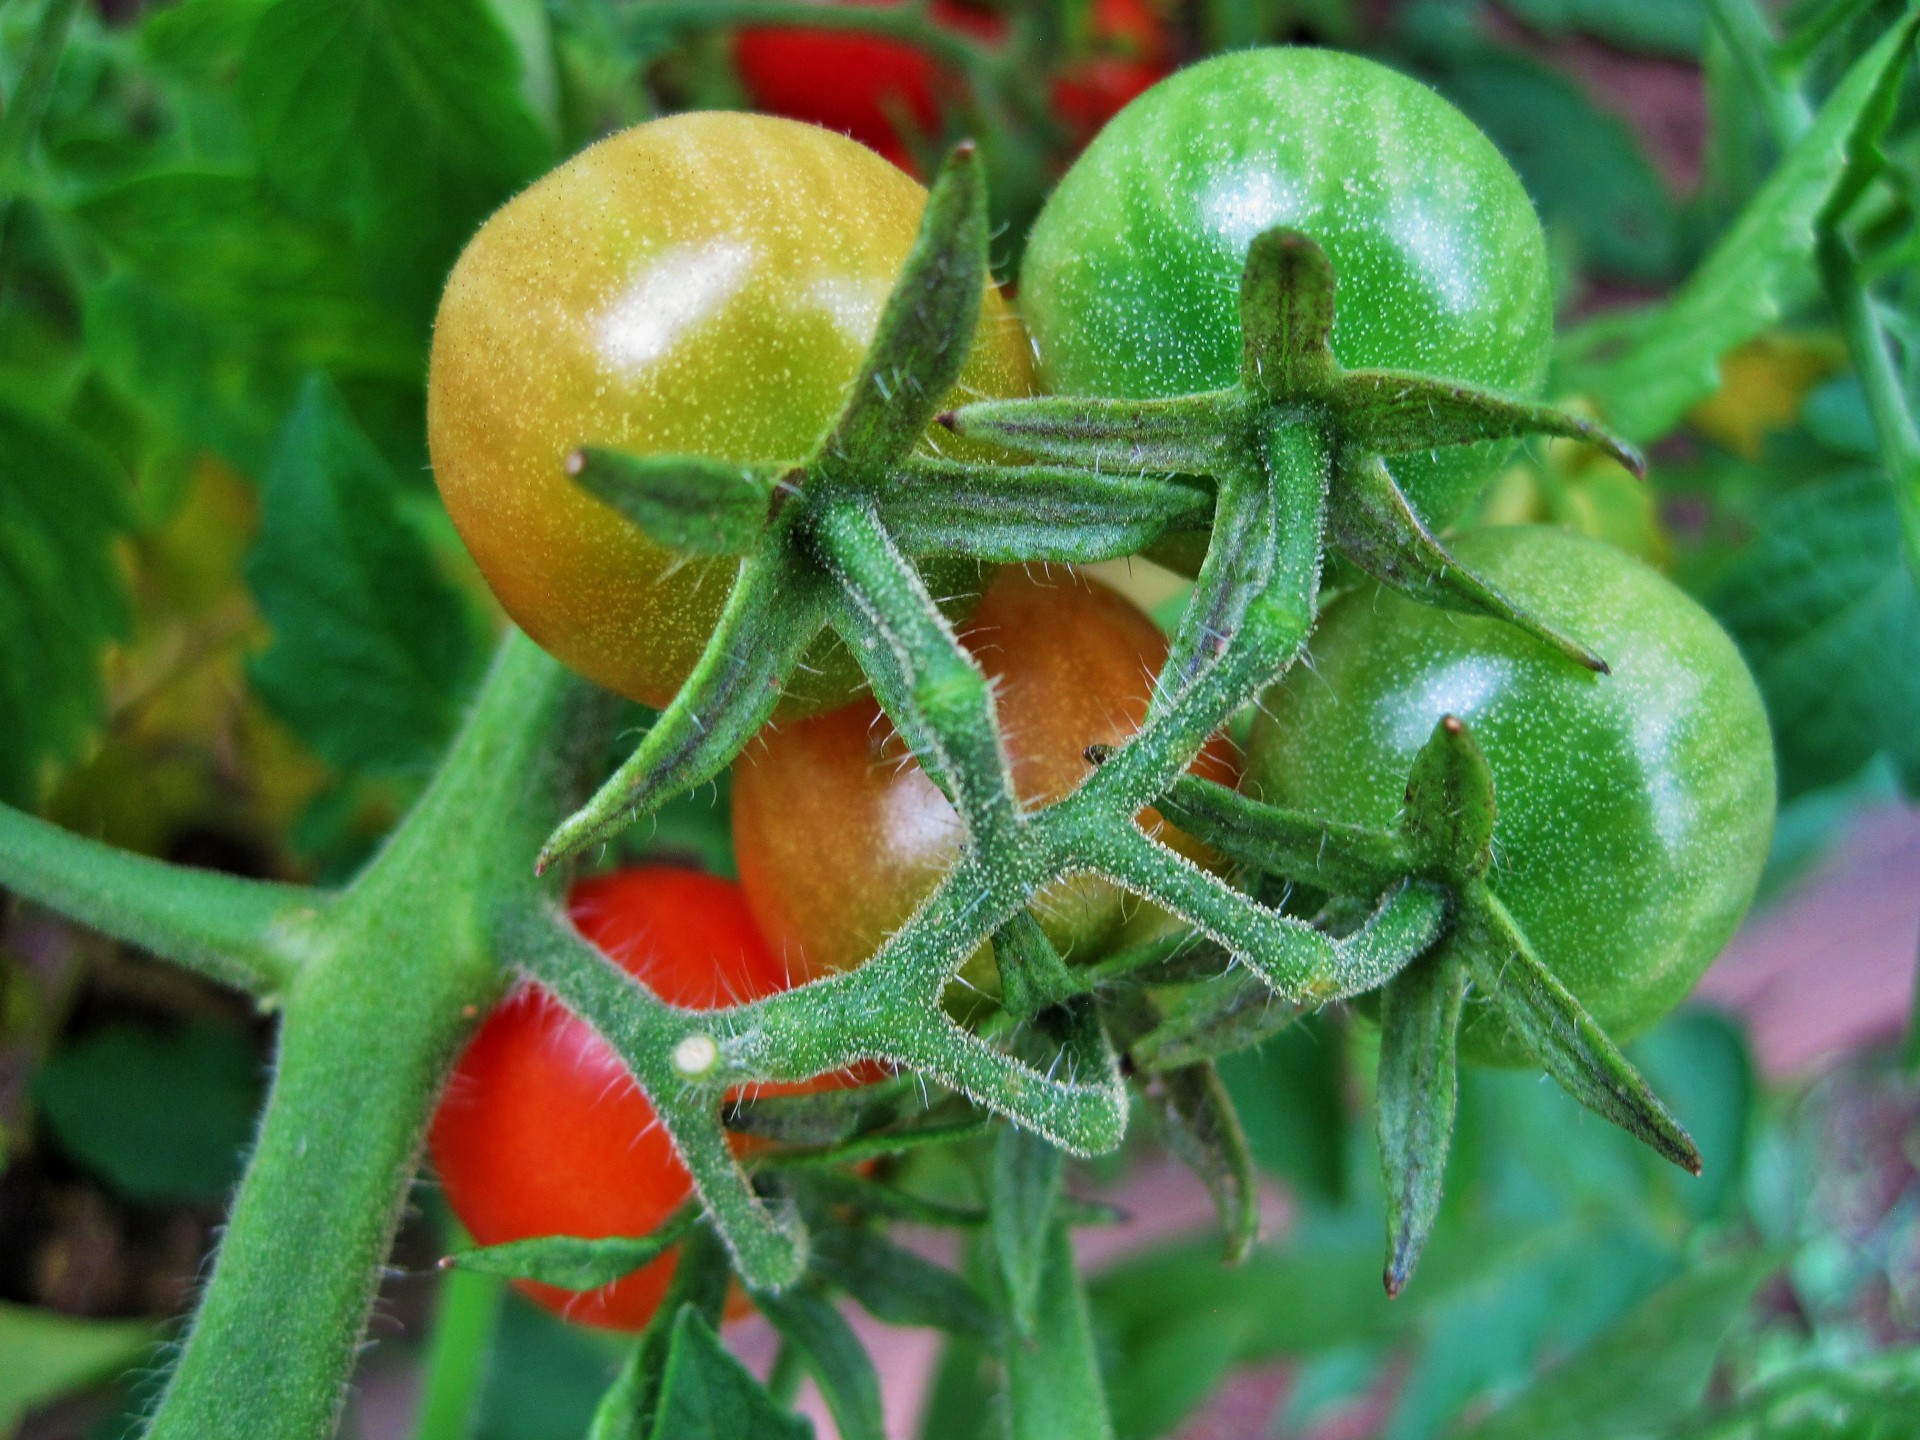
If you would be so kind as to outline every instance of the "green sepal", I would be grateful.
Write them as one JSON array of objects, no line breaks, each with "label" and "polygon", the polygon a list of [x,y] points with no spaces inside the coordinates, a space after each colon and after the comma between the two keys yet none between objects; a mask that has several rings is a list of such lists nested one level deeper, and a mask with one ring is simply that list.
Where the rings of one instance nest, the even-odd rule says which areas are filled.
[{"label": "green sepal", "polygon": [[1304,1010],[1279,996],[1269,986],[1240,968],[1192,988],[1173,1005],[1159,1022],[1128,1046],[1127,1053],[1136,1071],[1149,1074],[1188,1067],[1254,1046],[1295,1022]]},{"label": "green sepal", "polygon": [[794,1346],[817,1384],[843,1440],[886,1440],[879,1380],[867,1351],[837,1308],[818,1285],[810,1281],[778,1293],[754,1293],[754,1303],[787,1344]]},{"label": "green sepal", "polygon": [[963,369],[990,279],[987,264],[988,227],[984,180],[973,144],[961,143],[950,153],[928,196],[917,237],[895,283],[845,406],[817,454],[830,464],[849,461],[863,465],[883,465],[904,457],[917,443],[942,400]]},{"label": "green sepal", "polygon": [[1226,1263],[1235,1264],[1246,1258],[1259,1234],[1258,1190],[1247,1139],[1225,1086],[1212,1062],[1205,1061],[1154,1074],[1144,1093],[1158,1113],[1167,1145],[1203,1181],[1214,1201],[1223,1236]]},{"label": "green sepal", "polygon": [[1211,474],[1225,456],[1224,435],[1244,428],[1245,400],[1236,389],[1171,398],[1142,400],[1060,396],[981,401],[937,416],[938,422],[963,437],[1002,445],[1042,458],[1103,471]]},{"label": "green sepal", "polygon": [[912,1076],[898,1076],[869,1085],[838,1087],[800,1094],[747,1094],[729,1101],[722,1112],[725,1125],[734,1132],[792,1145],[826,1147],[896,1122],[910,1105],[916,1112],[926,1109],[925,1088]]},{"label": "green sepal", "polygon": [[1456,1113],[1458,1037],[1466,990],[1467,966],[1448,945],[1396,975],[1381,992],[1381,1042],[1376,1105],[1376,1129],[1380,1151],[1386,1203],[1388,1241],[1383,1280],[1388,1296],[1398,1296],[1410,1277],[1437,1218]]},{"label": "green sepal", "polygon": [[956,1144],[991,1134],[996,1127],[990,1115],[975,1113],[953,1118],[870,1132],[833,1145],[796,1147],[754,1157],[757,1169],[787,1169],[850,1166],[885,1157],[901,1155],[919,1149]]},{"label": "green sepal", "polygon": [[588,446],[569,455],[565,468],[574,481],[665,547],[684,554],[706,556],[744,555],[755,547],[767,525],[783,467],[739,464],[692,456],[670,455],[639,456]]},{"label": "green sepal", "polygon": [[619,832],[635,819],[718,776],[773,713],[784,683],[825,622],[825,597],[817,578],[799,570],[771,542],[745,559],[715,629],[693,671],[630,756],[585,805],[556,828],[536,860],[537,874]]},{"label": "green sepal", "polygon": [[1039,923],[1028,909],[1022,909],[995,933],[994,952],[1002,987],[1002,1003],[1007,1012],[1019,1020],[1028,1018],[1079,993],[1081,988]]},{"label": "green sepal", "polygon": [[1645,459],[1635,447],[1593,422],[1552,405],[1514,399],[1465,383],[1394,370],[1361,369],[1344,372],[1339,385],[1339,414],[1346,444],[1375,454],[1423,453],[1436,448],[1537,434],[1580,440],[1603,452],[1637,476],[1645,476]]},{"label": "green sepal", "polygon": [[1378,455],[1348,453],[1342,459],[1332,488],[1328,513],[1329,541],[1336,549],[1373,578],[1425,604],[1490,617],[1510,624],[1589,670],[1609,674],[1607,663],[1577,640],[1529,613],[1455,559],[1419,517]]},{"label": "green sepal", "polygon": [[1461,891],[1457,949],[1470,967],[1475,992],[1490,1002],[1542,1069],[1579,1102],[1692,1174],[1701,1174],[1702,1160],[1692,1139],[1603,1030],[1567,988],[1540,962],[1516,922],[1490,889],[1478,881]]},{"label": "green sepal", "polygon": [[1149,476],[1107,475],[1066,468],[1000,466],[915,458],[898,467],[898,482],[880,492],[880,517],[903,550],[910,555],[964,556],[992,563],[1052,562],[1086,564],[1138,553],[1170,531],[1206,527],[1213,515],[1211,489],[1191,481]]},{"label": "green sepal", "polygon": [[1321,394],[1330,388],[1339,372],[1330,345],[1334,320],[1336,280],[1332,265],[1318,244],[1300,232],[1279,228],[1263,232],[1252,240],[1242,277],[1239,309],[1243,337],[1242,386],[1251,393],[1295,402]]},{"label": "green sepal", "polygon": [[813,1272],[826,1283],[847,1294],[876,1318],[889,1325],[933,1328],[952,1334],[983,1340],[991,1338],[996,1329],[993,1314],[978,1292],[961,1277],[873,1231],[833,1225],[819,1230],[812,1261]]},{"label": "green sepal", "polygon": [[1483,875],[1491,864],[1496,811],[1493,777],[1484,754],[1468,727],[1457,716],[1443,716],[1413,762],[1407,783],[1401,825],[1408,846],[1422,872],[1457,881]]},{"label": "green sepal", "polygon": [[573,1291],[593,1290],[618,1280],[646,1266],[679,1243],[700,1216],[698,1206],[685,1205],[647,1236],[590,1238],[553,1235],[464,1250],[445,1256],[439,1263],[441,1269],[454,1268],[542,1283]]},{"label": "green sepal", "polygon": [[1285,876],[1330,892],[1377,894],[1414,869],[1414,857],[1405,838],[1266,804],[1216,782],[1189,775],[1181,777],[1156,805],[1166,820],[1234,861],[1264,873]]}]

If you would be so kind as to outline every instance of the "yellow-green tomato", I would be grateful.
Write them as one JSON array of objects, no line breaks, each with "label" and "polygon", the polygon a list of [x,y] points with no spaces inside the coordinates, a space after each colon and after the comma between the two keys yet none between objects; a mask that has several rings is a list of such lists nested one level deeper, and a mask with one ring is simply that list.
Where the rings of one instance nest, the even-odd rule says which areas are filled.
[{"label": "yellow-green tomato", "polygon": [[[794,461],[808,455],[841,407],[917,229],[926,192],[908,176],[848,138],[796,122],[747,114],[699,111],[636,126],[588,148],[514,198],[482,227],[459,258],[440,304],[432,351],[428,414],[433,470],[451,517],[505,611],[538,643],[588,678],[653,706],[665,705],[696,662],[718,616],[737,562],[727,558],[683,561],[569,481],[564,462],[580,445],[756,462]],[[1027,341],[996,294],[988,294],[967,366],[951,402],[1028,393]],[[846,699],[860,682],[849,656],[823,644],[802,666],[791,702],[813,709]]]},{"label": "yellow-green tomato", "polygon": [[[1497,812],[1489,882],[1540,956],[1614,1038],[1625,1041],[1682,999],[1727,940],[1753,895],[1770,841],[1775,804],[1774,752],[1762,700],[1732,640],[1699,605],[1654,570],[1601,542],[1544,527],[1516,526],[1460,535],[1455,554],[1530,611],[1582,640],[1611,663],[1611,675],[1592,674],[1505,623],[1443,611],[1370,586],[1330,604],[1311,642],[1311,659],[1267,694],[1252,738],[1242,786],[1270,802],[1382,830],[1397,825],[1411,763],[1439,721],[1450,713],[1469,723],[1493,774]],[[1496,1012],[1471,1000],[1461,1039],[1462,1054],[1485,1061],[1519,1063],[1526,1058]]]}]

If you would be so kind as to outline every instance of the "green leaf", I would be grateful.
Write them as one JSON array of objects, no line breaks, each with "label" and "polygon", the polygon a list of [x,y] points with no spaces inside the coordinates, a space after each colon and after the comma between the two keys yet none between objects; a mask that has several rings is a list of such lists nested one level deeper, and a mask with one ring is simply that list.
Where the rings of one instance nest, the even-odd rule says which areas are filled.
[{"label": "green leaf", "polygon": [[1504,7],[1532,27],[1554,35],[1576,30],[1630,49],[1650,51],[1686,59],[1700,55],[1709,25],[1705,0],[1501,0]]},{"label": "green leaf", "polygon": [[11,1435],[30,1410],[112,1377],[132,1366],[160,1337],[155,1327],[147,1321],[84,1320],[0,1301],[0,1355],[6,1358],[0,1369],[0,1435]]},{"label": "green leaf", "polygon": [[472,618],[460,597],[435,568],[425,544],[400,516],[395,476],[354,423],[329,383],[310,381],[286,427],[263,490],[261,534],[246,566],[249,583],[274,633],[274,641],[252,666],[252,681],[269,704],[322,758],[346,768],[404,770],[428,762],[453,729],[483,656]]},{"label": "green leaf", "polygon": [[1065,1225],[1056,1221],[1042,1228],[1032,1336],[1008,1335],[1005,1342],[1008,1440],[1111,1440],[1113,1433],[1105,1390],[1098,1367],[1089,1312]]},{"label": "green leaf", "polygon": [[651,1440],[738,1440],[750,1436],[757,1440],[810,1440],[813,1431],[806,1420],[784,1413],[761,1384],[724,1348],[708,1323],[690,1306],[676,1316]]},{"label": "green leaf", "polygon": [[687,1206],[646,1236],[589,1238],[555,1235],[468,1249],[447,1256],[441,1263],[467,1271],[533,1281],[578,1291],[592,1290],[618,1280],[649,1264],[677,1244],[698,1216],[698,1210]]},{"label": "green leaf", "polygon": [[1885,480],[1875,473],[1852,472],[1787,493],[1758,516],[1759,537],[1725,570],[1708,603],[1739,645],[1760,687],[1774,729],[1783,798],[1845,779],[1882,751],[1891,756],[1909,794],[1920,794],[1920,599],[1901,555],[1898,523]]},{"label": "green leaf", "polygon": [[[1675,260],[1677,219],[1674,201],[1627,123],[1599,106],[1566,76],[1522,55],[1488,47],[1441,69],[1438,87],[1481,127],[1515,167],[1550,231],[1571,237],[1579,266],[1604,275],[1645,282],[1665,280]],[[1617,7],[1630,15],[1659,9],[1645,0],[1626,0]],[[1697,12],[1697,0],[1684,1]]]},{"label": "green leaf", "polygon": [[1064,1154],[1043,1138],[1015,1127],[1003,1127],[999,1132],[993,1159],[990,1230],[999,1276],[1007,1298],[1009,1318],[1019,1336],[1031,1335],[1035,1324],[1041,1278],[1054,1209],[1061,1189]]},{"label": "green leaf", "polygon": [[269,184],[304,212],[346,218],[369,243],[369,254],[390,264],[388,289],[424,323],[455,250],[487,212],[552,160],[550,142],[521,94],[521,61],[510,38],[485,0],[280,0],[253,28],[240,75],[258,157]]},{"label": "green leaf", "polygon": [[1459,1440],[1604,1440],[1656,1430],[1692,1408],[1705,1387],[1723,1339],[1761,1281],[1777,1266],[1776,1261],[1745,1255],[1712,1262],[1662,1288],[1487,1419],[1460,1432]]},{"label": "green leaf", "polygon": [[0,399],[0,636],[0,783],[0,800],[29,807],[37,799],[48,761],[72,758],[101,718],[106,703],[98,665],[109,640],[126,634],[129,616],[122,572],[113,549],[117,537],[131,522],[125,481],[113,460],[82,436],[11,402]]},{"label": "green leaf", "polygon": [[1633,441],[1650,441],[1670,431],[1691,407],[1718,387],[1718,358],[1778,321],[1789,298],[1811,291],[1816,223],[1853,178],[1853,173],[1887,122],[1918,19],[1909,18],[1894,27],[1853,66],[1821,107],[1812,124],[1686,282],[1665,304],[1624,319],[1608,317],[1575,332],[1563,343],[1557,389],[1591,397],[1612,425]]},{"label": "green leaf", "polygon": [[790,1345],[796,1346],[820,1389],[843,1440],[886,1440],[878,1377],[864,1347],[829,1298],[818,1288],[802,1285],[777,1294],[759,1293],[754,1296],[756,1305]]},{"label": "green leaf", "polygon": [[253,1131],[261,1090],[259,1058],[246,1036],[228,1029],[199,1024],[173,1033],[118,1024],[96,1032],[54,1054],[36,1073],[33,1090],[44,1124],[66,1152],[131,1199],[146,1202],[218,1200],[239,1177],[244,1151]]},{"label": "green leaf", "polygon": [[483,1384],[476,1435],[487,1440],[581,1440],[594,1414],[596,1396],[607,1382],[610,1361],[594,1332],[566,1323],[510,1290],[502,1305]]},{"label": "green leaf", "polygon": [[826,1228],[814,1233],[811,1266],[823,1281],[845,1292],[877,1319],[892,1325],[936,1328],[965,1338],[986,1339],[994,1330],[993,1315],[980,1295],[959,1275],[893,1243],[877,1232],[839,1227]]},{"label": "green leaf", "polygon": [[1259,1234],[1259,1198],[1246,1136],[1215,1066],[1208,1061],[1162,1072],[1152,1078],[1145,1097],[1156,1109],[1169,1147],[1203,1182],[1213,1198],[1224,1241],[1224,1257],[1229,1265],[1243,1261]]}]

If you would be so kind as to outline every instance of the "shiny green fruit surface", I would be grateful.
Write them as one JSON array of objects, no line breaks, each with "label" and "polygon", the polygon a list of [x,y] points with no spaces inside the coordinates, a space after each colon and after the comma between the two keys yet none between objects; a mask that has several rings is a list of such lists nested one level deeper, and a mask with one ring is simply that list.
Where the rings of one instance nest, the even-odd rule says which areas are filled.
[{"label": "shiny green fruit surface", "polygon": [[[568,479],[566,458],[582,445],[753,462],[796,461],[808,455],[840,410],[916,233],[926,191],[893,166],[848,138],[783,118],[698,111],[637,126],[589,147],[510,201],[471,240],[451,273],[436,320],[429,386],[429,435],[436,480],[454,522],[505,611],[541,646],[596,682],[656,707],[667,703],[702,651],[727,594],[735,561],[677,557]],[[1025,336],[997,294],[989,294],[954,402],[1027,393],[1030,368]],[[810,656],[797,675],[812,708],[848,699],[861,682],[857,669],[839,650]],[[939,595],[961,588],[950,575],[934,582]]]},{"label": "shiny green fruit surface", "polygon": [[[1214,389],[1235,383],[1242,358],[1237,286],[1251,239],[1277,225],[1305,232],[1326,250],[1338,278],[1333,349],[1344,366],[1402,368],[1532,397],[1544,382],[1552,330],[1551,289],[1542,232],[1529,198],[1506,160],[1471,122],[1428,87],[1357,56],[1302,47],[1227,54],[1181,71],[1138,98],[1107,126],[1066,175],[1034,226],[1021,274],[1021,301],[1046,385],[1056,392],[1146,398]],[[1494,471],[1508,447],[1497,443],[1395,458],[1391,466],[1417,508],[1436,527],[1458,516]]]},{"label": "shiny green fruit surface", "polygon": [[[1310,645],[1310,658],[1267,694],[1251,743],[1242,787],[1270,802],[1383,829],[1397,825],[1412,761],[1443,715],[1466,720],[1493,770],[1497,811],[1490,882],[1549,969],[1557,974],[1617,1041],[1630,1038],[1677,1004],[1724,945],[1753,896],[1769,844],[1775,804],[1774,750],[1760,696],[1731,640],[1704,610],[1657,572],[1601,542],[1542,527],[1510,527],[1459,536],[1456,554],[1530,610],[1590,645],[1612,665],[1612,675],[1591,674],[1499,622],[1445,612],[1369,587],[1330,604]],[[1498,1064],[1525,1060],[1509,1033],[1482,1001],[1471,999],[1461,1053]]]}]

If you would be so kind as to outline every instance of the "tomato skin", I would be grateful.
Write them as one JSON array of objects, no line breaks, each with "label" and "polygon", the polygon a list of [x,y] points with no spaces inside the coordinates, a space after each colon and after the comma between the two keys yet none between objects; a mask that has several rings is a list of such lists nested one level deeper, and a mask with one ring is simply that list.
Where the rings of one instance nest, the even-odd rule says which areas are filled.
[{"label": "tomato skin", "polygon": [[[1490,881],[1539,954],[1617,1041],[1636,1034],[1677,1004],[1724,945],[1752,898],[1768,848],[1775,802],[1774,760],[1767,719],[1753,680],[1729,638],[1705,611],[1658,573],[1605,543],[1544,527],[1514,526],[1459,535],[1454,553],[1526,607],[1594,647],[1614,667],[1611,676],[1593,676],[1499,622],[1452,614],[1368,587],[1329,605],[1311,643],[1312,661],[1268,692],[1250,744],[1243,788],[1267,801],[1384,829],[1397,824],[1411,761],[1443,714],[1469,723],[1493,772],[1498,810]],[[1461,1053],[1489,1063],[1524,1063],[1521,1049],[1482,1001],[1470,998]]]},{"label": "tomato skin", "polygon": [[[1251,238],[1276,224],[1298,228],[1323,245],[1339,277],[1333,348],[1344,365],[1405,368],[1522,395],[1537,394],[1545,378],[1552,327],[1551,292],[1543,235],[1530,201],[1510,166],[1471,122],[1428,88],[1360,57],[1314,49],[1267,49],[1227,54],[1178,72],[1133,102],[1104,129],[1065,176],[1034,225],[1021,272],[1021,300],[1046,385],[1056,392],[1155,398],[1234,384],[1242,361],[1237,286]],[[1506,445],[1453,448],[1389,462],[1417,509],[1435,526],[1457,517],[1495,471]]]},{"label": "tomato skin", "polygon": [[[871,700],[795,723],[768,727],[736,764],[732,796],[735,855],[747,901],[774,950],[813,970],[843,970],[867,960],[957,861],[963,835],[958,818]],[[1120,744],[1140,726],[1151,698],[1151,680],[1166,655],[1166,640],[1151,620],[1115,591],[1061,568],[1040,579],[1013,567],[1000,572],[960,636],[995,684],[997,715],[1008,743],[1016,792],[1030,806],[1064,798],[1092,769],[1082,753],[1092,743]],[[1063,953],[1086,955],[1112,939],[1132,905],[1110,882],[1078,876],[1042,891],[1034,909]],[[1230,744],[1217,738],[1194,764],[1195,771],[1231,785],[1239,770]],[[1205,854],[1191,839],[1168,829],[1165,838],[1200,858]],[[1160,821],[1147,811],[1149,830]]]},{"label": "tomato skin", "polygon": [[[588,1025],[537,985],[524,985],[490,1011],[458,1061],[430,1129],[430,1150],[451,1207],[480,1244],[492,1244],[550,1234],[590,1237],[648,1234],[692,1194],[690,1179],[652,1107],[611,1047]],[[707,1010],[778,993],[806,978],[775,957],[752,920],[738,886],[714,876],[667,866],[644,866],[582,880],[569,894],[569,912],[583,935],[668,1003]],[[539,1304],[570,1321],[605,1328],[638,1330],[653,1316],[670,1281],[677,1256],[670,1252],[636,1273],[592,1292],[575,1292],[526,1281],[519,1287]],[[871,1078],[834,1075],[791,1088],[814,1089]]]},{"label": "tomato skin", "polygon": [[[735,41],[735,62],[754,109],[812,123],[845,133],[912,174],[920,170],[897,124],[902,117],[921,134],[938,133],[941,100],[959,96],[962,81],[913,44],[874,35],[783,26],[742,28]],[[1144,0],[1094,0],[1090,20],[1092,54],[1069,61],[1052,81],[1053,110],[1077,145],[1085,143],[1108,119],[1169,71],[1163,20]],[[1001,16],[942,0],[935,0],[928,13],[939,26],[990,41],[1002,40],[1007,28]]]},{"label": "tomato skin", "polygon": [[[458,260],[441,301],[432,350],[427,421],[435,475],[451,517],[507,613],[543,647],[592,680],[658,708],[668,702],[699,656],[724,601],[731,559],[681,560],[576,486],[563,466],[580,444],[751,461],[798,460],[810,451],[838,411],[877,323],[882,304],[915,236],[925,192],[909,178],[846,138],[776,118],[704,111],[636,126],[588,148],[510,201],[481,228]],[[991,293],[954,400],[1028,393],[1028,352],[1017,323]],[[840,702],[859,686],[858,669],[838,647],[815,647],[790,699],[797,709]]]}]

